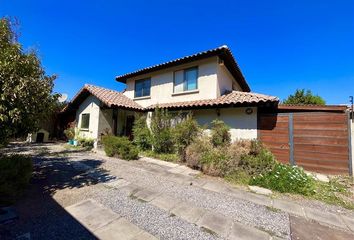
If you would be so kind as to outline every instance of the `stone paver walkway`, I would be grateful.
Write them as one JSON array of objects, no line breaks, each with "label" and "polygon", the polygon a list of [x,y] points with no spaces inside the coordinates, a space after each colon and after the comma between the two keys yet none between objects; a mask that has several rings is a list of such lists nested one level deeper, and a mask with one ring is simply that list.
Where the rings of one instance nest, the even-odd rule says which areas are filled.
[{"label": "stone paver walkway", "polygon": [[[257,194],[240,190],[232,187],[222,182],[216,181],[204,181],[206,182],[199,181],[199,186],[204,189],[220,193],[229,194],[237,198],[253,202],[257,204],[263,205],[284,211],[290,214],[319,222],[326,225],[333,226],[346,230],[350,230],[354,232],[354,220],[344,215],[325,212],[315,209],[307,207],[304,207],[298,204],[291,202],[272,198],[261,194]],[[167,163],[163,161],[158,160],[149,158],[150,159],[143,158],[142,161],[164,166],[167,166],[171,168],[168,172],[185,175],[186,176],[195,176],[201,173],[200,172],[174,163]]]},{"label": "stone paver walkway", "polygon": [[112,211],[102,206],[94,201],[90,199],[75,204],[68,207],[66,209],[71,215],[91,232],[100,240],[110,240],[114,239],[125,240],[151,240],[158,239],[153,236],[125,219]]},{"label": "stone paver walkway", "polygon": [[[144,189],[124,179],[118,179],[104,184],[104,185],[118,189],[122,188],[127,190],[126,193],[142,201],[158,207],[189,222],[199,226],[226,239],[278,239],[277,237],[269,235],[269,233],[256,228],[245,225],[239,222],[234,221],[226,216],[218,213],[214,213],[208,210],[194,206],[192,202],[179,201],[172,197],[165,194],[158,193],[148,189]],[[216,181],[207,181],[203,182],[199,181],[199,187],[207,190],[226,194],[230,194],[237,198],[239,198],[263,205],[275,208],[289,213],[293,215],[302,217],[305,220],[314,220],[323,224],[349,230],[353,228],[353,223],[349,217],[322,212],[315,209],[307,208],[294,203],[288,202],[282,200],[272,199],[266,196],[243,191],[233,188],[223,183]],[[167,167],[169,174],[178,174],[189,177],[198,175],[199,172],[177,164],[151,159],[143,159],[143,161]],[[346,236],[351,234],[343,232],[343,235]]]}]

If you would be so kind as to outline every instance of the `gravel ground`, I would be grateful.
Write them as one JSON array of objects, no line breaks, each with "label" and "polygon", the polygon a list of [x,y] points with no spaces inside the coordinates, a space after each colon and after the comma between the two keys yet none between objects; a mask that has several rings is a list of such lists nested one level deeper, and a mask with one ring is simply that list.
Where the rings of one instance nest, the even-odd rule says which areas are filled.
[{"label": "gravel ground", "polygon": [[[90,166],[100,172],[107,175],[109,180],[109,174],[122,178],[141,187],[164,193],[183,201],[188,201],[197,206],[223,214],[237,221],[260,229],[282,237],[290,239],[290,230],[289,217],[287,213],[275,211],[272,209],[224,194],[208,191],[185,182],[187,175],[171,181],[172,175],[165,174],[168,167],[137,161],[129,162],[117,159],[109,158],[88,152],[84,152],[68,150],[57,144],[47,144],[43,146],[32,145],[19,148],[15,146],[13,150],[20,152],[33,153],[41,155],[42,159],[37,158],[37,163],[53,158],[44,164],[39,164],[38,168],[44,168],[45,179],[33,184],[29,196],[16,205],[21,209],[20,213],[26,216],[15,226],[11,226],[4,231],[10,231],[13,236],[34,230],[33,239],[64,239],[57,236],[64,236],[68,239],[90,239],[90,234],[81,227],[63,211],[64,207],[88,198],[92,198],[116,212],[141,228],[162,239],[217,239],[217,237],[205,232],[195,225],[187,222],[147,203],[128,197],[118,189],[111,189],[97,183],[107,181],[103,179],[96,183],[77,169],[74,169],[69,161],[78,161]],[[333,211],[337,213],[339,208],[310,202],[308,204],[325,211]],[[339,209],[340,211],[352,215],[352,211]],[[34,216],[26,215],[26,211],[32,213],[38,211]],[[0,240],[4,230],[0,228]],[[47,200],[50,204],[40,204]],[[176,183],[175,180],[181,180],[181,183]],[[37,185],[37,189],[32,189]]]},{"label": "gravel ground", "polygon": [[[21,200],[16,203],[15,207],[19,215],[20,219],[10,224],[5,225],[0,225],[0,240],[6,240],[15,239],[21,235],[29,233],[31,239],[97,239],[91,234],[85,228],[67,213],[63,208],[88,198],[92,198],[110,208],[139,227],[162,239],[170,239],[174,240],[189,239],[219,239],[218,237],[204,231],[200,228],[168,213],[163,211],[158,208],[151,205],[129,197],[119,190],[109,189],[99,182],[94,181],[81,171],[75,169],[68,159],[67,154],[56,154],[51,151],[43,156],[34,158],[35,168],[35,173],[29,188]],[[88,165],[105,174],[101,167],[101,162],[86,154],[68,153],[75,155],[81,159],[81,163]],[[32,154],[34,151],[25,147],[26,154]],[[41,148],[35,148],[35,153],[44,153]]]},{"label": "gravel ground", "polygon": [[167,179],[169,178],[155,173],[167,168],[143,162],[144,168],[136,167],[142,163],[132,163],[121,162],[121,160],[106,160],[102,166],[111,171],[111,174],[117,175],[135,184],[158,192],[162,192],[174,197],[179,200],[192,202],[196,206],[217,212],[229,217],[241,223],[249,225],[272,233],[278,236],[289,238],[290,234],[289,217],[287,213],[281,212],[276,212],[266,207],[219,193],[208,191],[198,187],[192,186],[188,184],[178,184]]},{"label": "gravel ground", "polygon": [[125,195],[124,193],[118,190],[108,189],[104,194],[98,193],[93,197],[95,200],[106,206],[107,206],[120,215],[133,223],[139,227],[147,231],[160,239],[173,239],[177,240],[188,239],[199,239],[203,240],[212,239],[221,239],[204,231],[203,231],[198,227],[183,220],[177,217],[172,216],[168,213],[156,207]]}]

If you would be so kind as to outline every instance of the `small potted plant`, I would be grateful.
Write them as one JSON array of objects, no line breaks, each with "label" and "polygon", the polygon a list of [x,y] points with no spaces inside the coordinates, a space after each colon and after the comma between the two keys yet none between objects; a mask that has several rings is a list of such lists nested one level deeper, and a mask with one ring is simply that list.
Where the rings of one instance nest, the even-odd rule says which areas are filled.
[{"label": "small potted plant", "polygon": [[68,142],[71,146],[72,145],[74,144],[75,130],[73,128],[69,128],[65,130],[64,129],[64,133],[68,140]]}]

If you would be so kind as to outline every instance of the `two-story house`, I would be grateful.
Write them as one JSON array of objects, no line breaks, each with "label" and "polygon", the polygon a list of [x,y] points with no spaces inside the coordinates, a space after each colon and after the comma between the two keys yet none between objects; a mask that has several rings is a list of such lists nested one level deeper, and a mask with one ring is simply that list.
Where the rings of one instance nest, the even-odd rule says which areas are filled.
[{"label": "two-story house", "polygon": [[272,107],[278,105],[278,98],[252,92],[236,62],[230,50],[226,45],[220,47],[142,69],[116,77],[116,80],[126,84],[126,89],[122,92],[107,89],[91,85],[85,85],[72,100],[67,107],[66,111],[76,112],[76,123],[81,135],[98,139],[103,134],[108,133],[131,136],[133,123],[137,113],[145,113],[149,118],[156,107],[165,108],[171,111],[191,111],[200,124],[208,126],[216,118],[223,120],[230,128],[232,139],[250,139],[257,138],[257,112],[259,107]]}]

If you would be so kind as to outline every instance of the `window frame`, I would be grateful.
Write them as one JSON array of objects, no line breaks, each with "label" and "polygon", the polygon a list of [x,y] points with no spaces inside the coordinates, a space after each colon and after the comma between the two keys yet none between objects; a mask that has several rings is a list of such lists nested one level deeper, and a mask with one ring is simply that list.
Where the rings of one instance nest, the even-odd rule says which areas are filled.
[{"label": "window frame", "polygon": [[[198,90],[198,86],[199,72],[199,67],[197,66],[192,66],[194,67],[189,67],[187,68],[174,71],[173,80],[173,93],[181,93],[185,92]],[[188,87],[186,77],[186,71],[194,69],[196,70],[196,87],[197,88],[188,90],[187,87]],[[180,72],[178,71],[183,71],[183,91],[177,92],[175,91],[176,77],[176,72]]]},{"label": "window frame", "polygon": [[[151,78],[142,78],[144,79],[139,79],[134,81],[134,98],[139,98],[150,97],[151,95]],[[143,95],[144,93],[144,91],[143,91],[141,96],[137,96],[137,83],[140,82],[146,82],[144,81],[148,81],[150,82],[149,87],[149,95]]]},{"label": "window frame", "polygon": [[[90,125],[90,113],[83,113],[82,112],[81,117],[80,129],[87,130],[89,129]],[[83,120],[84,116],[88,116],[88,123],[87,121],[88,126],[87,127],[83,127]]]}]

